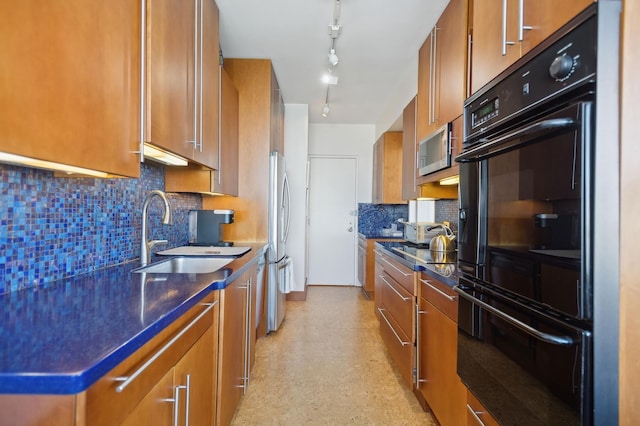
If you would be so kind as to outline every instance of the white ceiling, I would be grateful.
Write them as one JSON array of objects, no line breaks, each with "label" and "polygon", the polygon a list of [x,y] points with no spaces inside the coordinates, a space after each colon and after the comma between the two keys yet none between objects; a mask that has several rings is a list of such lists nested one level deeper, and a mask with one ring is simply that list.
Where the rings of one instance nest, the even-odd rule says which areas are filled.
[{"label": "white ceiling", "polygon": [[[330,113],[325,119],[320,115],[325,99],[327,86],[320,79],[328,69],[328,55],[331,45],[328,27],[333,21],[335,0],[216,0],[220,10],[220,41],[224,58],[268,58],[272,60],[285,103],[308,104],[310,123],[354,124],[377,124],[389,108],[390,103],[398,93],[400,87],[408,87],[403,78],[416,78],[408,86],[417,87],[417,75],[405,71],[417,68],[418,50],[449,0],[340,0],[340,14],[341,34],[336,40],[336,52],[341,61],[333,71],[339,78],[338,84],[329,88]],[[397,116],[402,113],[399,106]]]}]

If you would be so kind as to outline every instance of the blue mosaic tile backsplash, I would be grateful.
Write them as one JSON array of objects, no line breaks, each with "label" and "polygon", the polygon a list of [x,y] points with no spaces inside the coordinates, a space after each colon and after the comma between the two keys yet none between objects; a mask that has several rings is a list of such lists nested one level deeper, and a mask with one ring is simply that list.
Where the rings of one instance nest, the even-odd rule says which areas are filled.
[{"label": "blue mosaic tile backsplash", "polygon": [[[373,237],[382,236],[382,228],[390,228],[393,223],[398,219],[402,218],[407,221],[408,215],[408,205],[404,204],[382,204],[358,203],[358,232],[368,237]],[[397,224],[399,230],[403,230],[402,224]]]},{"label": "blue mosaic tile backsplash", "polygon": [[[408,220],[408,205],[402,204],[382,204],[358,203],[358,232],[368,237],[373,237],[382,236],[382,228],[390,228],[392,223],[397,223],[397,229],[403,231],[403,226],[395,221],[400,218]],[[435,205],[435,222],[449,221],[451,230],[457,233],[458,204],[458,200],[436,200]]]},{"label": "blue mosaic tile backsplash", "polygon": [[[141,209],[144,198],[151,189],[164,189],[164,167],[150,162],[141,164],[141,178],[132,179],[53,178],[53,172],[0,164],[0,294],[38,285],[133,260],[139,258],[142,219]],[[188,240],[188,210],[202,208],[202,197],[196,194],[167,194],[172,208],[172,225],[162,225],[163,204],[156,196],[149,209],[149,238],[169,240],[168,245],[154,250],[186,245]]]}]

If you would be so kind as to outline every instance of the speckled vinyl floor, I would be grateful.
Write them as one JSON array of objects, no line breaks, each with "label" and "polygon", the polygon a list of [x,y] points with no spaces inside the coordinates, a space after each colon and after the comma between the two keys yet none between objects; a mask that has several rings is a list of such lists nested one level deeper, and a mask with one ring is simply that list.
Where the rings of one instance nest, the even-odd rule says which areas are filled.
[{"label": "speckled vinyl floor", "polygon": [[305,302],[288,302],[285,320],[279,330],[258,341],[256,347],[256,361],[247,393],[241,401],[233,421],[232,425],[435,425],[429,414],[422,410],[415,397],[401,379],[384,347],[378,331],[378,322],[373,312],[373,302],[366,299],[359,288],[310,286]]}]

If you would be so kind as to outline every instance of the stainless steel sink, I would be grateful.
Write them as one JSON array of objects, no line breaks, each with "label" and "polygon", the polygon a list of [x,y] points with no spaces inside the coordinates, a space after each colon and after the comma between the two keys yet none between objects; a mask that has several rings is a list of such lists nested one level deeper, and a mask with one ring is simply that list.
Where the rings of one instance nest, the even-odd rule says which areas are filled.
[{"label": "stainless steel sink", "polygon": [[174,257],[169,259],[151,264],[141,268],[134,270],[135,273],[211,273],[218,270],[235,259],[229,258],[201,257]]}]

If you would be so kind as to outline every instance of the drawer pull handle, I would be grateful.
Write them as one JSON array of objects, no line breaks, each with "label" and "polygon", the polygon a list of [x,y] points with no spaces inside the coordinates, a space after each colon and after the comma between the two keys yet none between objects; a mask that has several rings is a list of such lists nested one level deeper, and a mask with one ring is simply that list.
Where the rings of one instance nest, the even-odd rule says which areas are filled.
[{"label": "drawer pull handle", "polygon": [[115,380],[123,382],[115,388],[116,392],[120,393],[162,355],[167,350],[178,340],[194,325],[212,309],[219,301],[214,301],[216,302],[204,304],[206,307],[195,319],[186,326],[166,344],[131,375],[127,377],[119,377]]},{"label": "drawer pull handle", "polygon": [[395,265],[388,261],[382,256],[381,255],[381,260],[383,261],[392,267],[404,276],[407,277],[408,277],[412,274],[408,274],[404,272],[397,267]]},{"label": "drawer pull handle", "polygon": [[406,297],[404,296],[399,292],[386,280],[384,276],[380,275],[378,276],[384,281],[386,285],[390,288],[405,302],[410,300],[411,299],[410,297]]},{"label": "drawer pull handle", "polygon": [[458,297],[449,295],[433,285],[428,281],[426,280],[420,279],[421,282],[452,302],[456,300],[456,299]]},{"label": "drawer pull handle", "polygon": [[472,415],[478,424],[478,425],[485,426],[485,424],[480,418],[474,409],[468,404],[467,405],[467,409]]},{"label": "drawer pull handle", "polygon": [[390,328],[402,346],[405,346],[410,344],[410,342],[406,342],[402,340],[389,321],[384,314],[384,310],[382,308],[378,308],[378,310],[383,318]]}]

